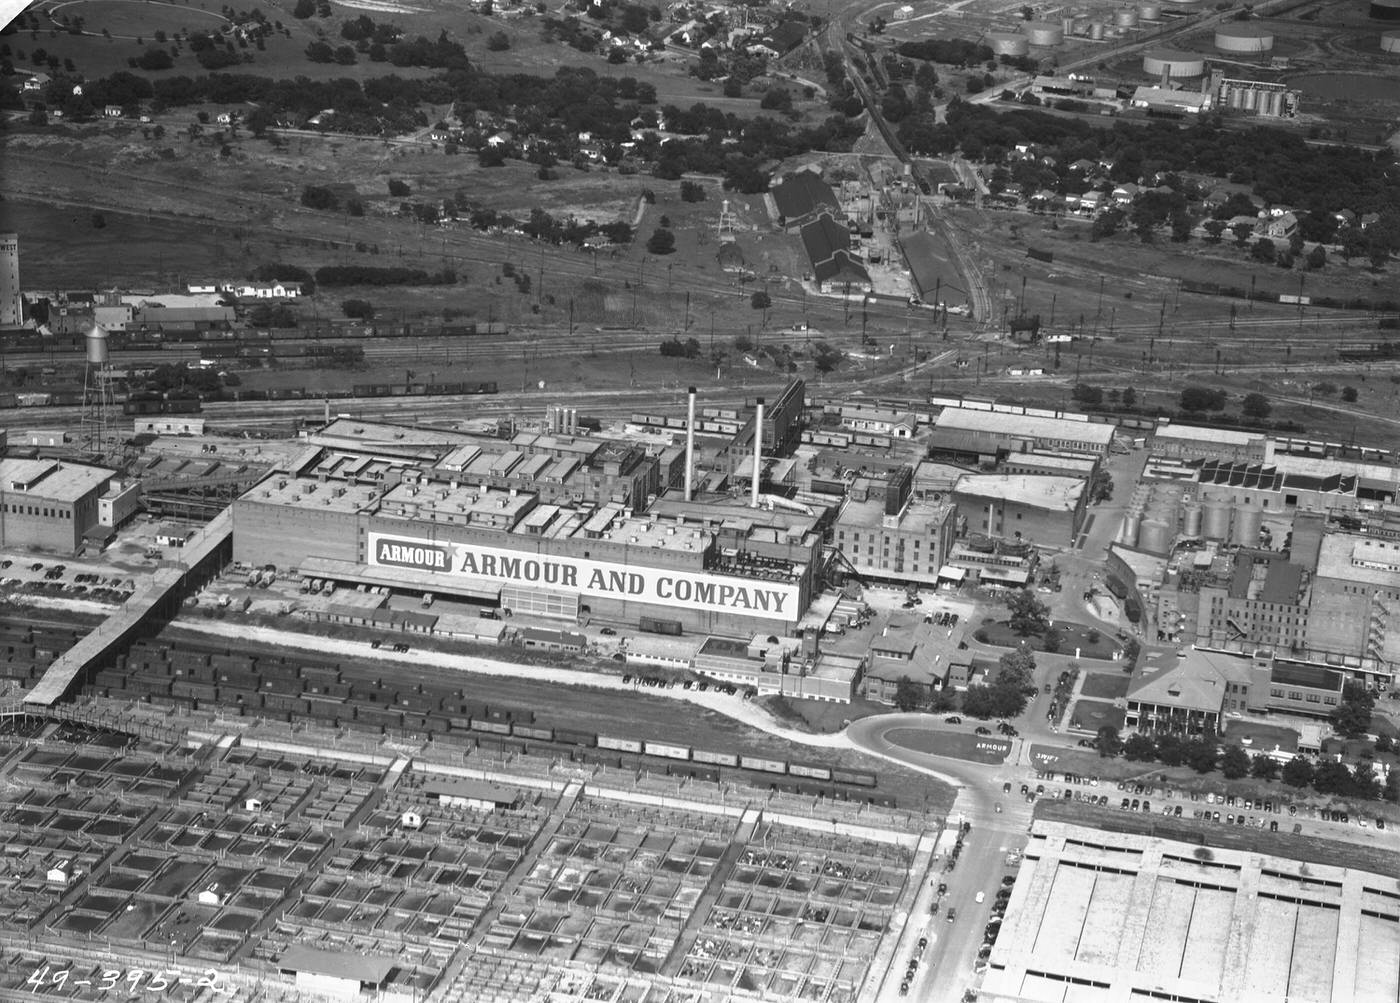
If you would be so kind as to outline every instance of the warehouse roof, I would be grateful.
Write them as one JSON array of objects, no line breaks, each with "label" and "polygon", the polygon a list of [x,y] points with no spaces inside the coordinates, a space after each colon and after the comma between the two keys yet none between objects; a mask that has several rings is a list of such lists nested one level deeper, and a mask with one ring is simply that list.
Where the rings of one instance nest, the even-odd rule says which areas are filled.
[{"label": "warehouse roof", "polygon": [[331,976],[377,986],[384,982],[395,967],[393,959],[366,955],[356,952],[326,950],[302,945],[294,945],[285,951],[277,963],[278,970]]},{"label": "warehouse roof", "polygon": [[950,407],[945,407],[935,420],[935,426],[940,431],[963,430],[1027,438],[1082,442],[1105,448],[1112,441],[1115,429],[1113,425],[1076,419]]},{"label": "warehouse roof", "polygon": [[965,474],[953,486],[953,493],[984,498],[990,498],[1032,506],[1048,510],[1072,511],[1076,508],[1087,483],[1083,478],[1047,475]]},{"label": "warehouse roof", "polygon": [[1345,581],[1351,584],[1393,588],[1400,584],[1400,546],[1383,540],[1365,538],[1343,533],[1328,533],[1321,538],[1316,575],[1320,577]]},{"label": "warehouse roof", "polygon": [[927,299],[939,286],[939,280],[946,267],[944,261],[938,252],[938,243],[932,235],[926,231],[919,231],[900,239],[900,246],[917,292],[921,298]]},{"label": "warehouse roof", "polygon": [[115,471],[105,468],[66,463],[55,460],[2,459],[0,463],[0,487],[7,492],[22,492],[41,499],[63,503],[73,503],[95,489],[100,489],[115,475]]},{"label": "warehouse roof", "polygon": [[490,803],[504,807],[514,806],[521,799],[517,793],[484,780],[466,777],[429,776],[423,779],[421,785],[422,792],[431,796],[466,799]]},{"label": "warehouse roof", "polygon": [[1168,423],[1157,426],[1153,436],[1159,440],[1181,440],[1206,442],[1243,447],[1262,442],[1268,437],[1263,433],[1239,431],[1221,428]]},{"label": "warehouse roof", "polygon": [[839,203],[834,191],[815,171],[801,170],[790,175],[772,189],[772,195],[779,214],[788,220],[794,220],[823,208],[837,209]]}]

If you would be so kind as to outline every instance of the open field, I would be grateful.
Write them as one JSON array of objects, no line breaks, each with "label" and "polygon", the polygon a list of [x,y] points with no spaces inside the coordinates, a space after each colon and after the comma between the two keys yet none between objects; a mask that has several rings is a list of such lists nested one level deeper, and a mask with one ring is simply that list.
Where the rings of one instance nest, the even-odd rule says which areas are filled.
[{"label": "open field", "polygon": [[1099,672],[1089,672],[1085,674],[1081,689],[1082,694],[1086,697],[1112,700],[1113,699],[1126,696],[1129,688],[1129,677],[1124,674],[1114,674]]}]

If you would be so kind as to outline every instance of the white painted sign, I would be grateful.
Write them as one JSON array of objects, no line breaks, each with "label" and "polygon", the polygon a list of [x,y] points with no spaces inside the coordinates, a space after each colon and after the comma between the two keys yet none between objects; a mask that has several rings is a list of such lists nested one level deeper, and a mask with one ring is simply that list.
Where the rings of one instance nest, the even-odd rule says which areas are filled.
[{"label": "white painted sign", "polygon": [[800,614],[798,585],[755,581],[737,577],[619,564],[370,532],[368,563],[372,566],[411,568],[420,571],[489,580],[503,584],[536,586],[574,592],[584,597],[623,600],[676,608],[691,608],[723,613],[740,612],[794,623]]}]

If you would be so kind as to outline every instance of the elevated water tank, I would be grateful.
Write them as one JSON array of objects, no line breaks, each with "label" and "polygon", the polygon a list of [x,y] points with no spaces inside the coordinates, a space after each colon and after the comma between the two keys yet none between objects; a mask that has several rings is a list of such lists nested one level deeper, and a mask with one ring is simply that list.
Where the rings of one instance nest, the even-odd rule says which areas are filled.
[{"label": "elevated water tank", "polygon": [[1213,540],[1226,540],[1229,536],[1231,521],[1231,509],[1229,503],[1221,501],[1206,501],[1203,507],[1204,518],[1202,531],[1205,538]]},{"label": "elevated water tank", "polygon": [[1105,32],[1105,25],[1101,22],[1092,22],[1089,27],[1089,37],[1093,40],[1099,41],[1103,40]]},{"label": "elevated water tank", "polygon": [[1153,21],[1160,20],[1162,11],[1161,5],[1157,3],[1140,3],[1137,8],[1140,20]]},{"label": "elevated water tank", "polygon": [[1187,502],[1183,507],[1183,533],[1186,537],[1197,538],[1201,536],[1202,522],[1202,507],[1197,501]]},{"label": "elevated water tank", "polygon": [[1024,56],[1029,53],[1029,41],[1026,36],[1015,32],[994,31],[986,34],[986,43],[995,55]]},{"label": "elevated water tank", "polygon": [[1171,532],[1166,523],[1156,519],[1148,519],[1141,523],[1139,534],[1138,549],[1155,554],[1165,554],[1170,546],[1171,538]]},{"label": "elevated water tank", "polygon": [[1260,54],[1270,52],[1274,46],[1275,36],[1271,29],[1258,24],[1233,22],[1220,25],[1215,31],[1215,46],[1218,51],[1235,54]]},{"label": "elevated water tank", "polygon": [[1231,542],[1246,547],[1255,547],[1259,545],[1260,528],[1262,524],[1262,511],[1252,506],[1238,506],[1235,512],[1234,529]]},{"label": "elevated water tank", "polygon": [[108,334],[101,325],[95,324],[85,334],[85,350],[87,363],[94,365],[106,365],[109,360]]},{"label": "elevated water tank", "polygon": [[1395,55],[1400,55],[1400,32],[1393,31],[1382,33],[1380,40],[1380,47],[1383,52],[1389,53]]},{"label": "elevated water tank", "polygon": [[1064,35],[1061,24],[1056,22],[1042,21],[1030,21],[1022,23],[1021,28],[1031,45],[1042,47],[1054,47],[1063,43]]},{"label": "elevated water tank", "polygon": [[1201,77],[1205,71],[1205,60],[1200,54],[1188,51],[1163,48],[1154,48],[1146,51],[1143,57],[1143,72],[1154,79],[1160,78],[1164,73],[1170,78],[1177,79]]},{"label": "elevated water tank", "polygon": [[1129,7],[1117,9],[1114,14],[1114,24],[1119,27],[1130,28],[1138,26],[1139,14],[1137,9]]},{"label": "elevated water tank", "polygon": [[1137,547],[1140,524],[1140,516],[1134,512],[1130,512],[1125,515],[1121,533],[1121,542],[1128,547]]}]

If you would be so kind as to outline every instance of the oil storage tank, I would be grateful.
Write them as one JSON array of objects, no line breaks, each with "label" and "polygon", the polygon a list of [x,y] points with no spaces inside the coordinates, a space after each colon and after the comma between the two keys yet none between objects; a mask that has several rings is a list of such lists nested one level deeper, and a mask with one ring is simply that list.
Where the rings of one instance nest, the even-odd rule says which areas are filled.
[{"label": "oil storage tank", "polygon": [[1241,506],[1236,509],[1233,532],[1231,542],[1240,546],[1249,547],[1257,547],[1259,543],[1260,528],[1262,524],[1262,510],[1251,506]]},{"label": "oil storage tank", "polygon": [[1221,53],[1238,54],[1265,54],[1273,51],[1275,38],[1273,30],[1258,24],[1236,22],[1223,24],[1216,28],[1214,39],[1215,48]]},{"label": "oil storage tank", "polygon": [[1140,20],[1147,21],[1157,21],[1161,19],[1162,13],[1162,6],[1158,3],[1141,3],[1137,8]]},{"label": "oil storage tank", "polygon": [[986,43],[995,55],[1018,56],[1026,56],[1029,51],[1029,41],[1026,36],[1015,32],[996,31],[986,34]]},{"label": "oil storage tank", "polygon": [[1154,79],[1165,75],[1172,79],[1198,78],[1205,73],[1205,60],[1201,54],[1184,50],[1178,50],[1166,48],[1153,48],[1145,51],[1143,58],[1143,72]]},{"label": "oil storage tank", "polygon": [[1114,22],[1115,26],[1125,28],[1132,28],[1138,26],[1139,16],[1139,11],[1135,8],[1127,7],[1116,10],[1114,14]]},{"label": "oil storage tank", "polygon": [[1369,11],[1369,16],[1374,19],[1395,21],[1400,19],[1400,0],[1371,0]]},{"label": "oil storage tank", "polygon": [[1092,22],[1089,26],[1089,36],[1092,40],[1099,41],[1104,40],[1105,30],[1105,25],[1101,22]]},{"label": "oil storage tank", "polygon": [[1166,523],[1156,519],[1149,519],[1142,522],[1140,527],[1138,549],[1155,554],[1164,554],[1168,551],[1171,541],[1171,532]]},{"label": "oil storage tank", "polygon": [[1400,55],[1400,31],[1390,31],[1382,34],[1380,38],[1380,47],[1382,51],[1394,55]]},{"label": "oil storage tank", "polygon": [[1022,30],[1031,45],[1041,47],[1053,47],[1062,44],[1064,40],[1064,32],[1061,24],[1057,22],[1043,21],[1029,21],[1022,24]]},{"label": "oil storage tank", "polygon": [[1229,536],[1231,521],[1231,509],[1228,502],[1218,501],[1206,501],[1203,507],[1203,535],[1208,539],[1225,541]]}]

